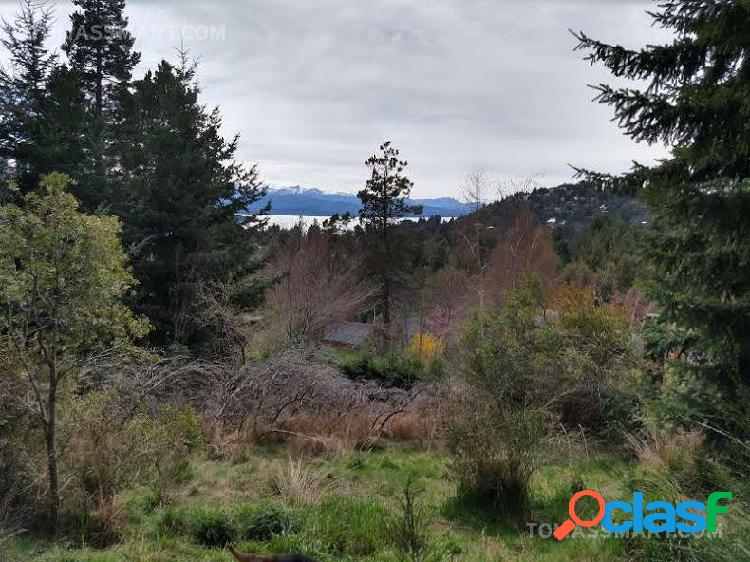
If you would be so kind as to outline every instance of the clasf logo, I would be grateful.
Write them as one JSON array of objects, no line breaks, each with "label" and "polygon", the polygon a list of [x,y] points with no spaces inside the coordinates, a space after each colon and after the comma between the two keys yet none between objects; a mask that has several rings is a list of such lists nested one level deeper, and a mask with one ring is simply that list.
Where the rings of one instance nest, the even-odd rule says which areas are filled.
[{"label": "clasf logo", "polygon": [[[722,500],[732,500],[732,492],[714,492],[708,496],[705,504],[698,501],[686,501],[675,504],[664,501],[654,501],[645,503],[643,492],[633,492],[632,501],[605,501],[600,493],[589,490],[584,490],[574,494],[569,503],[569,518],[558,527],[553,534],[558,541],[562,540],[578,526],[588,528],[601,524],[602,529],[609,533],[672,533],[693,534],[705,531],[713,534],[718,528],[717,515],[728,512],[728,505],[718,503]],[[576,503],[584,497],[594,498],[598,505],[598,512],[595,518],[589,520],[581,519],[576,512]],[[620,522],[615,522],[612,516],[619,512],[622,516]]]}]

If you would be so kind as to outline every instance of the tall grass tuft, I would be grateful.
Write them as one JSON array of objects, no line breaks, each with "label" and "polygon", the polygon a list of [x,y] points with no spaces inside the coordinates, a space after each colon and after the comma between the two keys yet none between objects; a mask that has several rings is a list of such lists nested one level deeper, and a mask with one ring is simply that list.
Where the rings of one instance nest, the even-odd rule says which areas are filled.
[{"label": "tall grass tuft", "polygon": [[291,511],[273,506],[263,506],[259,508],[243,508],[238,511],[237,518],[237,525],[240,537],[247,540],[266,541],[278,536],[294,533],[298,530],[299,524],[297,519]]},{"label": "tall grass tuft", "polygon": [[198,543],[206,546],[217,547],[223,546],[229,541],[231,541],[236,533],[236,528],[230,516],[226,513],[215,508],[203,507],[189,515],[188,526],[193,539]]},{"label": "tall grass tuft", "polygon": [[685,431],[680,431],[673,433],[657,430],[650,430],[645,439],[640,439],[632,435],[627,435],[627,440],[639,459],[643,462],[660,469],[675,469],[693,461],[699,454],[704,441],[703,433],[699,430]]},{"label": "tall grass tuft", "polygon": [[301,459],[295,460],[289,458],[288,464],[282,469],[278,469],[271,477],[271,485],[272,491],[283,499],[286,503],[296,506],[309,504],[318,500],[321,492],[321,483],[317,476],[304,467]]}]

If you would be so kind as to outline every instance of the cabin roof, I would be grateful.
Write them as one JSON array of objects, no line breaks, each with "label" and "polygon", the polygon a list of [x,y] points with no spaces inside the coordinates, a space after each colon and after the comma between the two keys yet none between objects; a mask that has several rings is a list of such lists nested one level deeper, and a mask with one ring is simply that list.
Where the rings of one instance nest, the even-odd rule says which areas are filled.
[{"label": "cabin roof", "polygon": [[342,344],[352,346],[361,346],[365,344],[367,339],[372,335],[374,326],[373,324],[369,324],[356,322],[339,322],[331,327],[325,338],[326,343]]}]

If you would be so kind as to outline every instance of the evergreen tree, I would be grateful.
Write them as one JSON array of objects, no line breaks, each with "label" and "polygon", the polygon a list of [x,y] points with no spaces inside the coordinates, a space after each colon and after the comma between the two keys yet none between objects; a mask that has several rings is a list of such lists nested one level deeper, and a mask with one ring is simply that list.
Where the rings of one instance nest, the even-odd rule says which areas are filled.
[{"label": "evergreen tree", "polygon": [[57,56],[47,50],[46,44],[52,23],[52,12],[36,5],[30,0],[25,0],[13,22],[3,21],[3,37],[0,41],[8,53],[10,66],[8,71],[0,67],[0,155],[10,176],[24,193],[37,188],[40,172],[38,158],[45,148],[41,140],[41,129],[45,123],[45,106],[47,95],[47,83],[53,71],[57,66]]},{"label": "evergreen tree", "polygon": [[124,16],[125,0],[74,0],[74,5],[78,8],[71,16],[71,27],[63,47],[72,69],[80,79],[89,113],[86,125],[86,158],[81,164],[81,173],[76,177],[76,193],[86,209],[109,208],[123,199],[121,174],[123,154],[128,146],[138,142],[137,133],[130,125],[128,115],[132,108],[131,83],[133,70],[140,60],[140,53],[133,50],[135,40],[128,30],[128,19]]},{"label": "evergreen tree", "polygon": [[408,205],[407,201],[413,184],[403,173],[408,163],[399,159],[399,152],[388,140],[380,146],[379,153],[370,157],[364,164],[371,170],[371,177],[367,180],[365,188],[357,194],[363,205],[359,214],[361,222],[370,234],[369,257],[368,261],[372,274],[377,278],[381,288],[381,295],[383,320],[387,327],[391,321],[391,303],[393,286],[399,275],[403,259],[403,246],[399,245],[397,238],[393,232],[394,225],[402,218],[411,214],[421,214],[421,208]]},{"label": "evergreen tree", "polygon": [[608,300],[620,293],[624,295],[632,288],[643,269],[643,261],[639,253],[639,249],[645,229],[640,225],[629,225],[615,214],[603,214],[594,217],[593,221],[582,230],[574,225],[567,225],[554,231],[556,248],[565,266],[561,273],[561,281],[579,283],[596,287],[600,297]]},{"label": "evergreen tree", "polygon": [[95,179],[104,175],[103,161],[90,156],[101,152],[100,138],[92,134],[96,121],[87,109],[86,101],[79,75],[66,66],[60,66],[51,73],[47,86],[47,94],[44,105],[44,117],[40,124],[41,140],[39,153],[36,158],[40,173],[44,175],[57,171],[65,174],[74,180],[68,189],[77,199],[85,211],[94,211],[101,206],[103,199],[99,184]]},{"label": "evergreen tree", "polygon": [[125,224],[125,236],[134,260],[134,270],[141,286],[136,308],[150,317],[156,328],[153,342],[160,345],[181,344],[195,348],[209,335],[198,332],[193,308],[198,301],[198,286],[247,273],[254,269],[254,235],[259,223],[255,216],[238,216],[265,193],[254,167],[246,169],[235,161],[238,138],[227,141],[220,134],[221,119],[218,110],[208,112],[199,102],[199,90],[195,83],[195,67],[184,63],[177,68],[165,61],[135,84],[133,126],[139,131],[139,141],[124,158],[125,172],[129,179],[125,191],[128,196],[121,211]]},{"label": "evergreen tree", "polygon": [[604,64],[615,77],[648,83],[646,89],[598,86],[598,101],[612,106],[621,127],[636,141],[668,143],[672,157],[653,167],[637,166],[625,177],[598,176],[611,188],[637,188],[651,206],[656,228],[647,252],[652,268],[651,296],[661,307],[658,325],[652,330],[652,345],[665,357],[676,357],[669,366],[667,380],[671,387],[681,389],[680,404],[693,404],[710,425],[730,424],[732,431],[748,437],[746,400],[750,383],[750,127],[750,3],[740,0],[665,0],[651,16],[656,24],[675,33],[673,43],[634,50],[597,41],[580,32],[578,48],[588,50],[588,61]]},{"label": "evergreen tree", "polygon": [[73,4],[79,9],[71,15],[71,28],[63,48],[69,59],[72,68],[80,74],[84,83],[86,93],[93,106],[95,116],[104,117],[106,122],[116,119],[122,118],[122,110],[132,77],[132,71],[139,62],[141,54],[133,50],[135,39],[127,30],[128,18],[124,16],[125,0],[74,0]]},{"label": "evergreen tree", "polygon": [[87,172],[88,155],[93,152],[91,131],[92,121],[86,110],[85,100],[77,73],[58,63],[56,55],[49,53],[46,46],[52,19],[52,13],[27,0],[13,23],[5,23],[3,45],[10,56],[11,63],[9,71],[0,70],[0,157],[5,165],[6,180],[11,180],[21,193],[38,189],[40,177],[55,171],[61,172],[76,180],[71,186],[71,192],[88,208],[95,207],[100,198],[98,190],[88,190]]}]

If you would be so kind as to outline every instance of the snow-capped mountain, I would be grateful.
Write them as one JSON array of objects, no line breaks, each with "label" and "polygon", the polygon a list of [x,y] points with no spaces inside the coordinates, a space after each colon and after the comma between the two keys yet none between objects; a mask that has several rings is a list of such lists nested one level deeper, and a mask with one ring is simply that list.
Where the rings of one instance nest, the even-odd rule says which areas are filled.
[{"label": "snow-capped mountain", "polygon": [[[251,207],[251,211],[258,211],[271,202],[271,215],[330,216],[334,214],[340,214],[349,213],[355,216],[359,212],[361,205],[359,200],[355,194],[327,192],[317,188],[306,188],[299,186],[289,186],[269,189],[265,197]],[[431,199],[409,199],[409,205],[421,205],[423,209],[422,216],[439,216],[448,217],[466,215],[468,211],[466,206],[455,199],[446,197]]]}]

